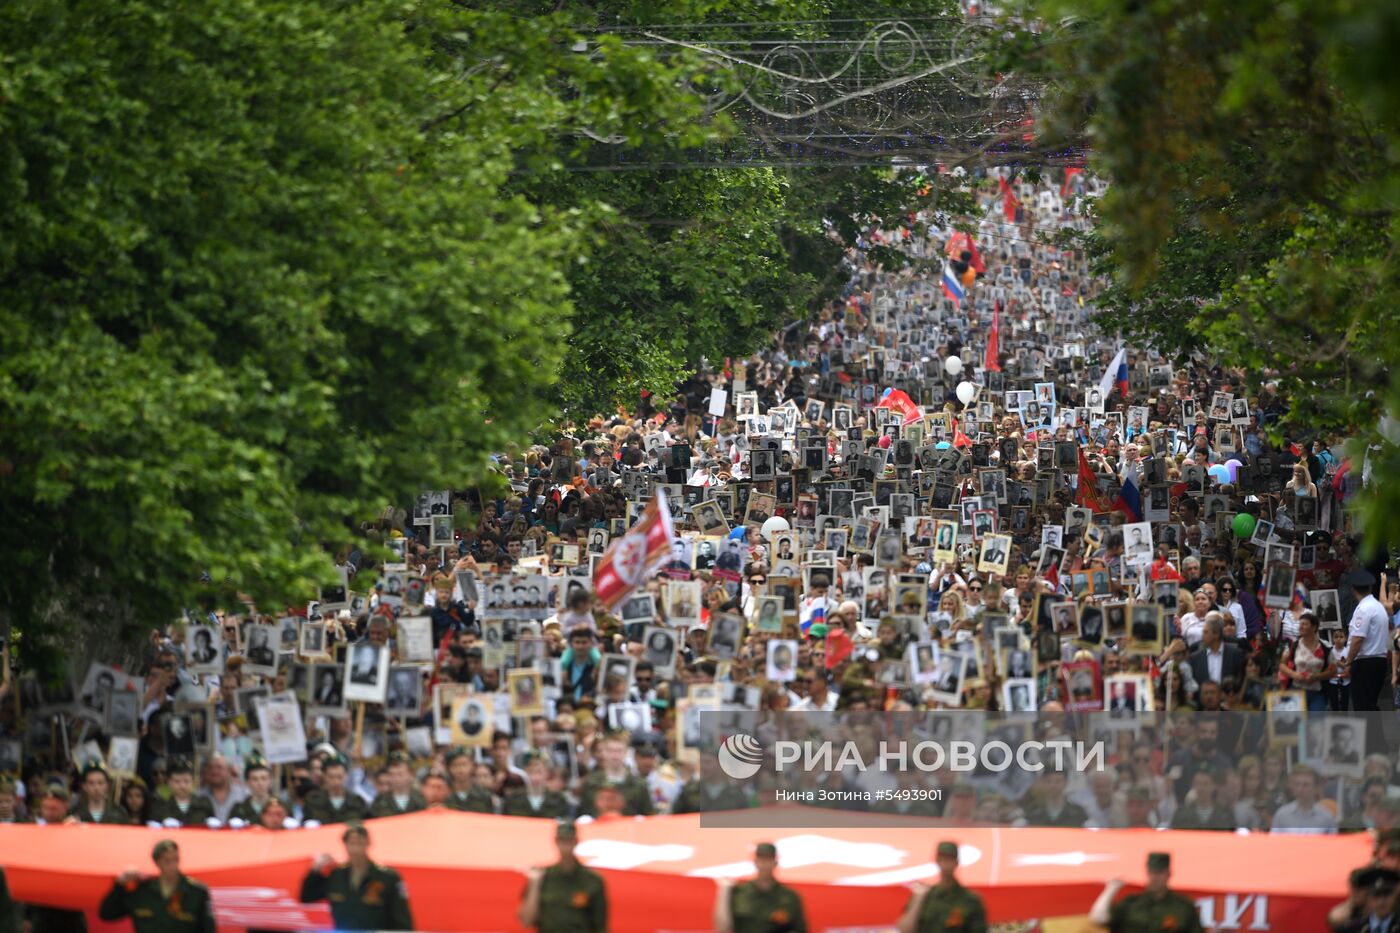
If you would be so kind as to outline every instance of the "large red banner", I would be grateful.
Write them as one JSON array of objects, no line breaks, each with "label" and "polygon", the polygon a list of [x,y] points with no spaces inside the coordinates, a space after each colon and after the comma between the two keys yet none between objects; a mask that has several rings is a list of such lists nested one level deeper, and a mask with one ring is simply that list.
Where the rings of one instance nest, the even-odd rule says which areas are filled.
[{"label": "large red banner", "polygon": [[[623,819],[580,826],[579,857],[606,877],[614,931],[708,930],[717,879],[751,874],[751,853],[756,842],[773,841],[779,849],[779,876],[802,893],[813,929],[891,925],[908,897],[906,884],[937,879],[931,848],[943,837],[961,845],[960,879],[983,894],[994,922],[1085,914],[1108,877],[1122,877],[1130,887],[1144,883],[1146,853],[1163,850],[1173,855],[1173,887],[1197,899],[1205,919],[1221,930],[1321,930],[1326,911],[1344,896],[1349,870],[1366,862],[1371,844],[1367,836],[1302,837],[1216,833],[1010,828],[933,828],[875,816],[863,828],[804,828],[801,808],[787,808],[795,818],[783,829],[701,827],[699,815]],[[132,866],[151,872],[150,849],[160,837],[179,840],[184,870],[212,887],[217,918],[223,928],[326,928],[326,912],[294,904],[302,877],[317,853],[343,854],[339,826],[277,833],[260,829],[167,831],[82,824],[69,826],[0,825],[0,859],[17,899],[91,911],[120,871]],[[551,821],[439,811],[371,821],[371,857],[403,872],[419,930],[518,930],[515,912],[525,884],[524,870],[555,859]]]}]

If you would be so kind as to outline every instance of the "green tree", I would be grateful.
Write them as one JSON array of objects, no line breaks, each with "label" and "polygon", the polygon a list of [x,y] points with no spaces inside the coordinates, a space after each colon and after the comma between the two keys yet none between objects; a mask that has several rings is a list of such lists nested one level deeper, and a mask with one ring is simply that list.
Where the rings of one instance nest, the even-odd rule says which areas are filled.
[{"label": "green tree", "polygon": [[[504,191],[523,114],[546,106],[529,88],[502,87],[488,70],[455,76],[449,101],[439,90],[445,79],[406,33],[414,5],[355,2],[330,6],[293,0],[139,1],[36,0],[0,7],[0,329],[6,334],[0,362],[0,512],[5,522],[3,605],[27,636],[89,622],[88,634],[163,623],[202,595],[201,571],[272,608],[313,595],[332,558],[386,502],[407,501],[426,484],[457,488],[482,477],[488,456],[540,422],[563,349],[557,335],[568,292],[564,271],[582,232],[581,220]],[[460,108],[452,125],[438,119],[444,104]]]},{"label": "green tree", "polygon": [[[1384,38],[1396,34],[1396,13],[1339,0],[1129,3],[1124,0],[1094,0],[1088,4],[1031,0],[1023,14],[1054,26],[1009,44],[995,67],[1016,67],[1047,82],[1042,128],[1049,144],[1084,138],[1093,150],[1092,165],[1112,182],[1094,208],[1098,223],[1088,245],[1113,283],[1101,303],[1101,323],[1181,359],[1195,351],[1243,371],[1250,389],[1274,382],[1291,405],[1278,432],[1296,440],[1329,433],[1357,436],[1357,461],[1368,445],[1381,443],[1378,419],[1400,401],[1400,343],[1393,338],[1400,316],[1395,257],[1400,176],[1397,170],[1396,102],[1400,87],[1386,61]],[[1379,469],[1368,497],[1367,526],[1372,542],[1400,539],[1400,494],[1395,473]],[[1374,457],[1378,468],[1400,461],[1388,443]]]}]

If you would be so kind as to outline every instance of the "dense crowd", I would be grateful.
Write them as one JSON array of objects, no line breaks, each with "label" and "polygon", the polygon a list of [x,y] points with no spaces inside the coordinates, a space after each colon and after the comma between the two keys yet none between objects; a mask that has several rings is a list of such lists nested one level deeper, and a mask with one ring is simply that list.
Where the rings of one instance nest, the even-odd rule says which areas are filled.
[{"label": "dense crowd", "polygon": [[[1109,771],[994,780],[940,773],[906,778],[939,784],[943,799],[888,804],[891,811],[1010,825],[1128,826],[1328,832],[1396,827],[1400,782],[1375,701],[1389,672],[1397,595],[1383,558],[1363,567],[1348,502],[1361,480],[1330,437],[1278,434],[1288,400],[1203,351],[1184,363],[1118,344],[1089,323],[1098,287],[1080,250],[1050,245],[1048,234],[1087,229],[1086,198],[1100,183],[1074,171],[1052,181],[977,184],[984,214],[961,231],[939,216],[911,217],[909,228],[868,231],[867,240],[907,251],[910,267],[891,274],[852,249],[846,294],[751,358],[705,365],[670,402],[568,426],[556,442],[506,451],[495,462],[504,492],[430,491],[366,529],[376,546],[341,555],[341,580],[308,606],[271,615],[245,603],[195,610],[154,632],[144,666],[135,675],[99,661],[60,684],[14,671],[0,707],[0,820],[82,821],[279,829],[437,808],[582,820],[743,807],[771,802],[774,787],[737,788],[717,777],[696,723],[705,710],[753,713],[771,738],[791,712],[976,710],[1039,715],[1021,728],[1043,731],[1096,711],[1112,738]],[[673,553],[655,575],[616,605],[602,606],[591,587],[595,565],[661,491],[674,529]]]}]

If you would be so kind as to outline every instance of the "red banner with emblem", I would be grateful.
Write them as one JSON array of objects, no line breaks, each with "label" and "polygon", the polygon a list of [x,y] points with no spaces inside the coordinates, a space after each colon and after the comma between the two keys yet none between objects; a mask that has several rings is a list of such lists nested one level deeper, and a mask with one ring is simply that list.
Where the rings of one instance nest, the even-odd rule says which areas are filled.
[{"label": "red banner with emblem", "polygon": [[655,495],[647,506],[641,519],[620,538],[611,545],[596,567],[594,578],[594,590],[601,605],[610,612],[615,608],[665,562],[671,554],[674,530],[664,491],[658,488]]},{"label": "red banner with emblem", "polygon": [[[891,926],[907,900],[909,883],[936,881],[933,845],[948,838],[960,845],[959,879],[983,896],[993,923],[1086,914],[1108,877],[1122,877],[1130,891],[1144,884],[1147,852],[1172,854],[1172,887],[1196,900],[1203,922],[1221,930],[1280,931],[1324,929],[1326,911],[1346,896],[1348,872],[1370,859],[1369,835],[1303,836],[1175,831],[960,827],[873,813],[858,814],[862,824],[831,828],[832,812],[789,806],[770,809],[766,828],[716,826],[713,814],[702,829],[699,815],[628,818],[581,824],[577,857],[604,876],[609,899],[610,928],[618,933],[667,930],[709,930],[717,880],[751,876],[753,847],[771,841],[778,849],[778,876],[803,896],[811,929]],[[92,912],[119,872],[134,866],[151,875],[150,852],[160,838],[179,840],[182,870],[210,886],[217,920],[223,929],[326,929],[325,907],[296,904],[302,880],[316,854],[344,855],[338,826],[291,831],[190,829],[173,832],[134,827],[81,824],[54,826],[0,825],[0,854],[12,893],[23,901]],[[399,870],[406,883],[417,930],[520,930],[515,917],[529,869],[555,860],[552,821],[438,810],[370,821],[371,858]]]}]

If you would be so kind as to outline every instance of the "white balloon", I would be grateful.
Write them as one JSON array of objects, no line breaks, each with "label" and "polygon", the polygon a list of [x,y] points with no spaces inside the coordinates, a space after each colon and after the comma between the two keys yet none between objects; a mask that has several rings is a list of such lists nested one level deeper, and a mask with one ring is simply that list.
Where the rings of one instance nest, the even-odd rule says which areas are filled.
[{"label": "white balloon", "polygon": [[972,383],[964,381],[959,384],[956,389],[956,396],[962,404],[967,405],[971,403],[976,396],[976,388]]},{"label": "white balloon", "polygon": [[944,364],[945,371],[950,375],[956,376],[963,370],[963,364],[961,359],[957,356],[951,355],[945,359]]},{"label": "white balloon", "polygon": [[761,528],[761,533],[764,539],[771,542],[775,534],[788,531],[791,527],[787,519],[781,516],[772,516],[764,522]]}]

